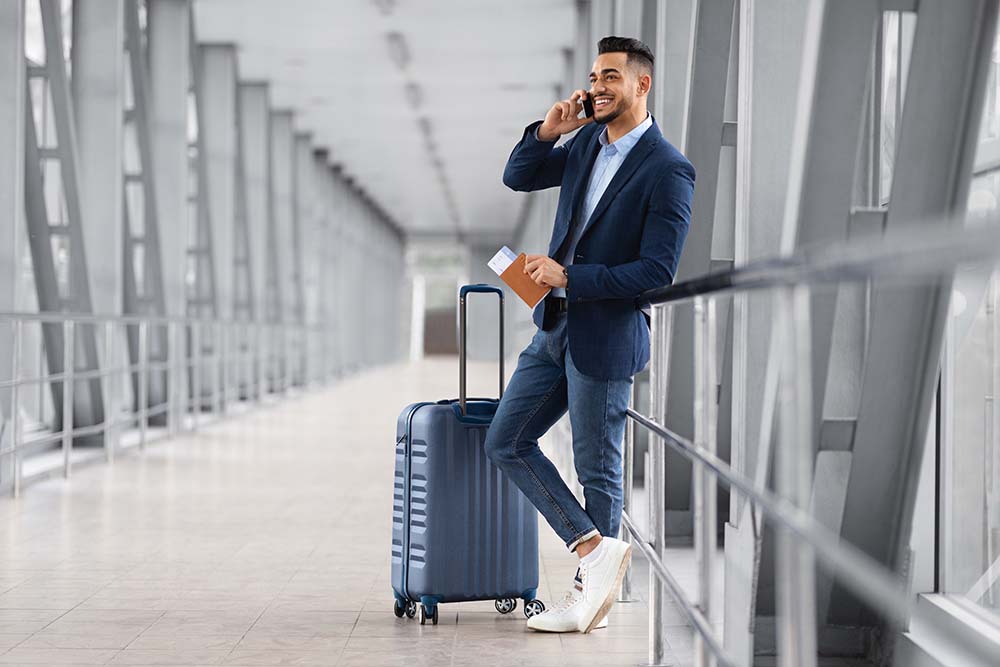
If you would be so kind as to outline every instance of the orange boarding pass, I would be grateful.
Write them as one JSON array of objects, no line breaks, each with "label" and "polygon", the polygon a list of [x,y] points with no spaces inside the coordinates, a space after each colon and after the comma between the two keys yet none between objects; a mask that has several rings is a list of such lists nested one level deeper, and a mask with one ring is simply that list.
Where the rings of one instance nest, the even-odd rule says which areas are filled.
[{"label": "orange boarding pass", "polygon": [[505,245],[488,263],[490,267],[529,307],[533,308],[550,292],[550,288],[541,286],[534,282],[524,270],[526,263],[526,255],[522,253],[516,255]]}]

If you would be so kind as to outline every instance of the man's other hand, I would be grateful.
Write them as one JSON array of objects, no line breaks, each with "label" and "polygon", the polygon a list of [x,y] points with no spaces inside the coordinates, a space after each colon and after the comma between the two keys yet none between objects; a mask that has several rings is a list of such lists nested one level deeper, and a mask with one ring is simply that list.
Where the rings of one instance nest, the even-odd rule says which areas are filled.
[{"label": "man's other hand", "polygon": [[567,278],[564,272],[564,267],[554,260],[546,255],[531,254],[526,256],[525,271],[536,284],[544,287],[563,288],[567,287]]},{"label": "man's other hand", "polygon": [[584,90],[580,89],[573,92],[569,99],[557,102],[549,110],[542,124],[537,130],[539,140],[548,142],[555,141],[562,135],[573,131],[593,121],[593,118],[579,117],[583,110],[582,100],[588,93]]}]

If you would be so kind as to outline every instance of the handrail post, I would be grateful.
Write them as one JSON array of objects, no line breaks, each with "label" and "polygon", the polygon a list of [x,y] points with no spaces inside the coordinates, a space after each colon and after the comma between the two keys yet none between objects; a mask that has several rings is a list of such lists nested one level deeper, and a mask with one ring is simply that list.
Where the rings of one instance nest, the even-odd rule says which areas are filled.
[{"label": "handrail post", "polygon": [[257,401],[262,402],[265,395],[267,371],[266,367],[267,353],[267,344],[266,327],[262,324],[256,324],[254,328],[255,330],[256,346],[249,350],[249,355],[257,370],[255,378],[256,382],[255,388]]},{"label": "handrail post", "polygon": [[213,398],[214,408],[217,417],[224,416],[230,379],[227,364],[226,351],[227,349],[224,324],[217,320],[212,328],[215,341],[213,359]]},{"label": "handrail post", "polygon": [[192,381],[192,421],[191,432],[197,432],[202,411],[202,372],[201,325],[201,320],[193,320],[190,322],[191,346],[190,365]]},{"label": "handrail post", "polygon": [[312,384],[309,373],[309,361],[315,351],[310,329],[307,324],[303,323],[299,328],[301,340],[303,341],[300,363],[301,382],[303,388],[310,388]]},{"label": "handrail post", "polygon": [[292,346],[291,325],[287,323],[280,324],[282,335],[283,346],[284,393],[286,399],[291,393],[294,374],[293,373],[293,361]]},{"label": "handrail post", "polygon": [[19,318],[14,321],[14,326],[12,346],[12,378],[13,384],[10,397],[11,433],[12,495],[16,498],[20,496],[21,476],[20,451],[21,437],[21,426],[19,404],[19,399],[21,376],[21,352],[23,336],[23,320]]},{"label": "handrail post", "polygon": [[[652,309],[652,340],[650,371],[650,404],[654,419],[661,423],[664,419],[667,383],[666,379],[669,363],[669,335],[672,317],[672,306],[659,306]],[[650,449],[648,478],[649,526],[649,543],[657,557],[662,559],[664,555],[666,494],[665,489],[665,448],[653,445]],[[649,582],[649,665],[654,666],[666,664],[667,644],[664,637],[664,605],[666,601],[666,590],[650,566]]]},{"label": "handrail post", "polygon": [[71,459],[74,424],[73,413],[75,374],[75,321],[68,318],[63,321],[63,362],[62,431],[63,477],[69,479],[71,472]]},{"label": "handrail post", "polygon": [[[626,417],[626,427],[623,448],[623,513],[629,514],[632,509],[631,505],[633,492],[634,458],[635,423],[630,417]],[[631,561],[625,572],[618,600],[620,602],[632,602],[632,569]],[[633,383],[630,389],[629,407],[634,409],[636,404],[637,387],[638,383],[633,379]],[[620,529],[620,538],[627,543],[631,544],[632,540],[631,534],[623,523]]]},{"label": "handrail post", "polygon": [[[778,290],[775,300],[779,333],[782,339],[781,380],[779,399],[779,435],[777,455],[777,489],[780,496],[799,508],[808,508],[813,466],[810,330],[809,313],[810,305],[808,287],[800,285]],[[792,533],[786,526],[777,529],[776,569],[785,575],[777,579],[777,612],[778,666],[783,667],[817,667],[817,623],[814,555],[812,546]]]},{"label": "handrail post", "polygon": [[110,464],[114,461],[116,442],[115,443],[117,411],[116,403],[117,399],[115,390],[116,386],[114,369],[116,361],[116,351],[113,319],[108,319],[103,325],[104,333],[105,366],[108,370],[103,382],[105,397],[104,431],[103,435],[106,461]]},{"label": "handrail post", "polygon": [[217,321],[212,321],[206,327],[211,340],[209,360],[207,364],[209,375],[212,379],[211,384],[211,409],[215,417],[221,416],[224,402],[225,390],[227,379],[224,365],[222,361],[222,346],[221,323]]},{"label": "handrail post", "polygon": [[138,351],[139,371],[138,404],[137,415],[139,422],[140,439],[139,444],[140,450],[144,450],[146,444],[148,420],[149,384],[149,356],[148,333],[149,325],[148,320],[143,319],[138,324]]},{"label": "handrail post", "polygon": [[[695,389],[693,410],[695,435],[694,441],[697,446],[714,455],[716,451],[716,318],[715,301],[710,297],[697,297],[694,302],[694,379]],[[715,476],[703,464],[695,462],[693,466],[694,541],[698,580],[697,606],[705,617],[710,620],[714,562],[717,548],[717,500]],[[712,655],[702,636],[696,633],[694,644],[695,666],[710,667]]]},{"label": "handrail post", "polygon": [[180,395],[179,351],[180,347],[177,322],[172,320],[166,324],[164,333],[166,340],[166,369],[165,373],[167,386],[166,401],[167,418],[166,422],[169,437],[173,437],[179,432],[182,417]]}]

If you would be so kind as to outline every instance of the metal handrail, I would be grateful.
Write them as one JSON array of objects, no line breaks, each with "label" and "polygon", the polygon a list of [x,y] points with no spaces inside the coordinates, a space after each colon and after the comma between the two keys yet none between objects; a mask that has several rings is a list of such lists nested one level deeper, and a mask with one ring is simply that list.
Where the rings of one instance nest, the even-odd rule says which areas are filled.
[{"label": "metal handrail", "polygon": [[629,408],[628,417],[661,438],[666,444],[692,461],[701,463],[727,484],[745,494],[773,520],[792,531],[815,548],[818,560],[826,563],[832,573],[839,571],[852,571],[852,577],[844,578],[842,582],[853,593],[886,616],[895,619],[905,618],[911,606],[907,584],[903,579],[885,568],[858,548],[842,540],[813,519],[809,514],[736,472],[724,460]]},{"label": "metal handrail", "polygon": [[634,543],[647,559],[652,571],[667,587],[694,628],[705,639],[720,665],[724,667],[738,667],[736,660],[728,654],[713,632],[710,620],[693,604],[688,600],[679,582],[675,579],[647,541],[627,513],[623,511],[622,516],[622,523],[634,539]]},{"label": "metal handrail", "polygon": [[987,216],[975,227],[962,227],[960,222],[943,226],[946,230],[925,231],[916,226],[887,234],[879,240],[847,241],[811,249],[807,248],[788,256],[750,262],[737,268],[715,272],[692,279],[646,291],[635,300],[638,305],[656,305],[680,302],[700,296],[715,296],[720,294],[810,284],[838,283],[883,278],[889,279],[946,273],[958,264],[986,261],[996,258],[1000,247],[1000,215]]},{"label": "metal handrail", "polygon": [[[22,455],[50,443],[62,443],[62,475],[69,478],[74,462],[73,439],[102,434],[105,459],[111,463],[120,445],[116,436],[122,423],[138,424],[140,450],[146,447],[150,417],[167,415],[166,434],[168,438],[184,428],[185,415],[194,414],[188,429],[196,431],[206,405],[220,418],[224,417],[238,387],[245,387],[247,399],[263,400],[267,393],[287,395],[295,382],[297,372],[303,385],[330,377],[327,328],[317,324],[296,322],[262,322],[183,316],[96,314],[95,313],[51,312],[0,312],[0,322],[13,328],[11,377],[0,382],[0,389],[10,391],[10,445],[0,449],[0,456],[11,456],[11,491],[18,497],[22,486]],[[37,436],[24,435],[19,401],[21,389],[42,384],[62,384],[62,404],[53,406],[62,416],[62,429]],[[26,324],[62,327],[62,370],[22,378],[22,349]],[[97,424],[74,425],[75,384],[96,379],[105,380],[101,391],[105,415]],[[75,359],[79,327],[90,326],[103,332],[103,359],[96,367],[78,368]],[[115,392],[121,377],[135,375],[138,389],[128,410],[122,410]],[[136,335],[138,345],[137,362],[119,363],[119,338]],[[149,382],[154,373],[167,378],[164,399],[150,405]],[[307,356],[313,350],[313,336],[321,336],[318,372],[310,371]],[[154,327],[162,331],[165,350],[154,356],[150,337]],[[203,376],[214,379],[206,395]],[[56,469],[37,474],[46,477]],[[297,339],[305,342],[297,348]]]},{"label": "metal handrail", "polygon": [[109,322],[133,326],[144,324],[156,326],[175,324],[189,324],[236,326],[251,326],[261,328],[313,330],[318,332],[327,330],[321,325],[306,323],[284,322],[261,322],[253,320],[184,316],[120,314],[106,313],[84,313],[69,311],[44,311],[36,312],[14,311],[0,311],[0,321],[20,320],[26,322],[38,322],[60,324],[66,320],[88,324],[100,324]]},{"label": "metal handrail", "polygon": [[[716,523],[715,479],[744,494],[750,503],[775,523],[778,535],[778,565],[785,567],[777,595],[781,654],[804,667],[816,665],[816,609],[813,563],[823,564],[851,592],[896,625],[908,617],[912,603],[907,581],[824,526],[806,510],[812,471],[809,287],[877,279],[885,281],[949,279],[959,264],[995,263],[1000,255],[1000,218],[995,214],[978,227],[964,227],[959,218],[903,233],[888,234],[879,240],[848,241],[747,265],[647,291],[635,300],[637,305],[653,305],[651,384],[654,416],[664,404],[671,332],[670,306],[693,300],[695,311],[695,440],[679,436],[656,420],[629,408],[624,455],[626,476],[630,479],[635,425],[641,426],[694,463],[694,524],[699,586],[697,602],[690,601],[665,566],[663,558],[663,447],[650,447],[650,535],[644,538],[628,515],[629,503],[625,498],[622,537],[636,545],[650,562],[650,664],[660,664],[665,656],[660,616],[661,585],[677,602],[694,628],[696,663],[742,664],[726,651],[709,622]],[[733,469],[715,454],[715,402],[710,394],[715,385],[715,297],[755,290],[770,290],[776,293],[777,335],[781,340],[781,422],[777,493]]]}]

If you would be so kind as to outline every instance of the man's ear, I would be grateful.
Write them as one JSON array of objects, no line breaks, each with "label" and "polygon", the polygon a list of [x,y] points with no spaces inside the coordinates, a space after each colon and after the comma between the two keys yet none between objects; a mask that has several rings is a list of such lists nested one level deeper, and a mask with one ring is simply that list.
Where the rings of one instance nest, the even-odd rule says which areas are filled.
[{"label": "man's ear", "polygon": [[638,82],[638,94],[643,95],[648,94],[651,88],[651,76],[647,74],[644,74],[639,77]]}]

